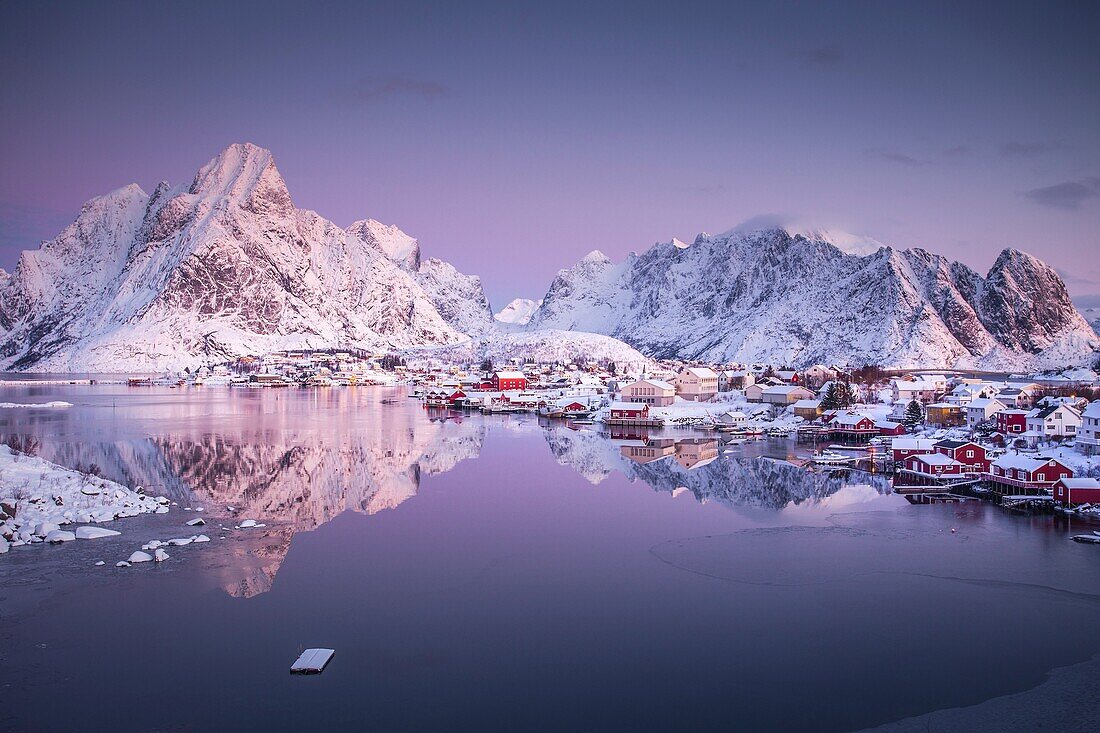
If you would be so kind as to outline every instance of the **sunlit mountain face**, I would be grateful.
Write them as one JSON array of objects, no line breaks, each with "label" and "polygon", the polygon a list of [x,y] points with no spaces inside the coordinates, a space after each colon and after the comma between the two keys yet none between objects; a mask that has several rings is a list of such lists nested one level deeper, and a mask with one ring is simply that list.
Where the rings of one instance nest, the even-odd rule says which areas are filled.
[{"label": "sunlit mountain face", "polygon": [[0,416],[0,440],[33,444],[41,456],[62,465],[95,471],[116,481],[170,497],[181,508],[202,507],[213,531],[250,517],[265,524],[262,541],[221,545],[244,573],[226,575],[224,586],[232,595],[249,596],[268,590],[297,533],[314,530],[346,511],[371,514],[396,509],[419,493],[424,478],[451,471],[464,461],[487,460],[504,477],[521,477],[521,468],[510,463],[508,450],[481,457],[487,440],[521,440],[550,448],[546,461],[568,467],[595,486],[616,473],[652,491],[738,509],[748,508],[772,510],[827,501],[855,483],[877,496],[889,491],[882,477],[810,473],[785,461],[793,446],[783,440],[734,450],[715,437],[623,427],[608,431],[523,416],[486,416],[428,411],[399,392],[342,390],[275,394],[261,390],[210,390],[181,399],[176,393],[149,391],[123,403],[101,388],[62,413]]}]

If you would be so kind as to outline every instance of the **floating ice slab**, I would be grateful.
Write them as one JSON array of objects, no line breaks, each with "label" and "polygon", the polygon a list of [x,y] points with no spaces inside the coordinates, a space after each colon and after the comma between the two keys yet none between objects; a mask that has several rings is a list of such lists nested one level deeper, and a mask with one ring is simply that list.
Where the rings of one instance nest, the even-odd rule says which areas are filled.
[{"label": "floating ice slab", "polygon": [[316,674],[322,672],[325,667],[329,662],[334,654],[334,649],[318,648],[311,648],[304,651],[293,664],[290,671],[297,674]]},{"label": "floating ice slab", "polygon": [[202,517],[196,518],[185,523],[189,526],[200,526],[205,525],[205,521]]}]

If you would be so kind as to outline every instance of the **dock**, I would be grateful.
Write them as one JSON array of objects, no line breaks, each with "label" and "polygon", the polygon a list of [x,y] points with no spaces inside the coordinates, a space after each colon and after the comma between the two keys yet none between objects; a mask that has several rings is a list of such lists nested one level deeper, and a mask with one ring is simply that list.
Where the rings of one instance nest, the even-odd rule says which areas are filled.
[{"label": "dock", "polygon": [[305,650],[297,659],[290,668],[291,674],[318,674],[322,672],[335,653],[333,649],[319,648],[311,648]]}]

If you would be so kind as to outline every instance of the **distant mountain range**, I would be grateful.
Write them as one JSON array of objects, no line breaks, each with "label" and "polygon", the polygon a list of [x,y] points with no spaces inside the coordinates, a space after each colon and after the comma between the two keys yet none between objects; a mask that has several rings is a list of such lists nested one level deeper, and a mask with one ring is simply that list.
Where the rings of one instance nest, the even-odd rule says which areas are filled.
[{"label": "distant mountain range", "polygon": [[38,250],[23,253],[13,274],[0,271],[0,369],[31,371],[153,371],[182,368],[283,349],[356,348],[467,358],[518,356],[544,359],[607,358],[624,364],[641,364],[646,356],[770,362],[801,365],[817,362],[876,363],[891,366],[964,366],[1019,369],[1082,364],[1093,356],[1100,339],[1070,302],[1064,285],[1053,269],[1025,253],[1005,249],[985,278],[966,267],[919,249],[898,251],[865,239],[818,232],[796,233],[777,228],[699,237],[691,246],[675,240],[615,264],[597,251],[557,275],[541,304],[518,298],[494,316],[479,280],[436,258],[422,259],[419,242],[397,228],[366,218],[343,229],[313,212],[296,208],[270,152],[250,144],[234,144],[201,168],[188,186],[158,185],[150,195],[134,184],[87,202],[76,220]]},{"label": "distant mountain range", "polygon": [[595,250],[571,268],[560,271],[527,326],[604,333],[626,341],[648,355],[712,361],[763,362],[804,366],[815,362],[1019,370],[1078,365],[1094,359],[1100,338],[1072,303],[1062,280],[1050,266],[1019,250],[1004,249],[984,278],[964,265],[920,249],[897,250],[886,246],[870,247],[865,239],[853,253],[849,236],[838,242],[826,232],[795,232],[776,227],[711,236],[702,233],[690,246],[678,241],[660,244],[617,263]]}]

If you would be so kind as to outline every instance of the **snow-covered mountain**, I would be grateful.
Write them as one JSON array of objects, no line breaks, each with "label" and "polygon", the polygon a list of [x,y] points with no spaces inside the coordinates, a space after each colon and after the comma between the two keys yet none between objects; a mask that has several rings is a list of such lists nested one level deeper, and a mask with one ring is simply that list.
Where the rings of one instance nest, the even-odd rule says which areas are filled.
[{"label": "snow-covered mountain", "polygon": [[512,325],[526,325],[531,319],[534,313],[542,303],[541,299],[537,301],[524,298],[516,298],[506,305],[502,310],[495,314],[494,318],[499,322]]},{"label": "snow-covered mountain", "polygon": [[1025,369],[1085,363],[1100,346],[1100,339],[1070,301],[1063,282],[1051,267],[1023,252],[1006,248],[984,278],[966,266],[920,249],[898,250],[882,246],[868,253],[870,240],[818,231],[797,232],[774,227],[749,231],[736,230],[717,236],[699,235],[691,246],[676,242],[662,243],[617,263],[595,250],[572,267],[559,272],[527,328],[593,331],[622,339],[649,356],[801,365],[841,362],[902,367],[971,367]]},{"label": "snow-covered mountain", "polygon": [[[75,221],[38,250],[23,253],[13,274],[0,271],[0,369],[107,372],[177,369],[283,349],[336,348],[413,351],[455,347],[475,355],[518,351],[535,358],[562,350],[562,339],[553,333],[508,335],[499,329],[479,279],[435,258],[422,259],[418,241],[396,227],[366,218],[343,229],[312,211],[297,209],[269,151],[247,143],[231,145],[199,170],[190,186],[159,184],[150,195],[134,184],[88,201]],[[630,347],[606,336],[579,334],[569,339],[591,347],[593,358],[642,357]]]},{"label": "snow-covered mountain", "polygon": [[[0,285],[0,366],[13,369],[106,371],[179,368],[248,353],[263,353],[279,349],[331,347],[402,348],[459,343],[467,339],[465,312],[447,299],[471,285],[464,277],[430,263],[420,266],[417,243],[399,230],[371,221],[359,222],[344,230],[313,212],[296,208],[269,151],[250,144],[235,144],[204,166],[186,188],[159,184],[151,195],[134,184],[87,202],[78,218],[54,240],[22,255],[14,273]],[[486,323],[492,315],[482,293]]]}]

